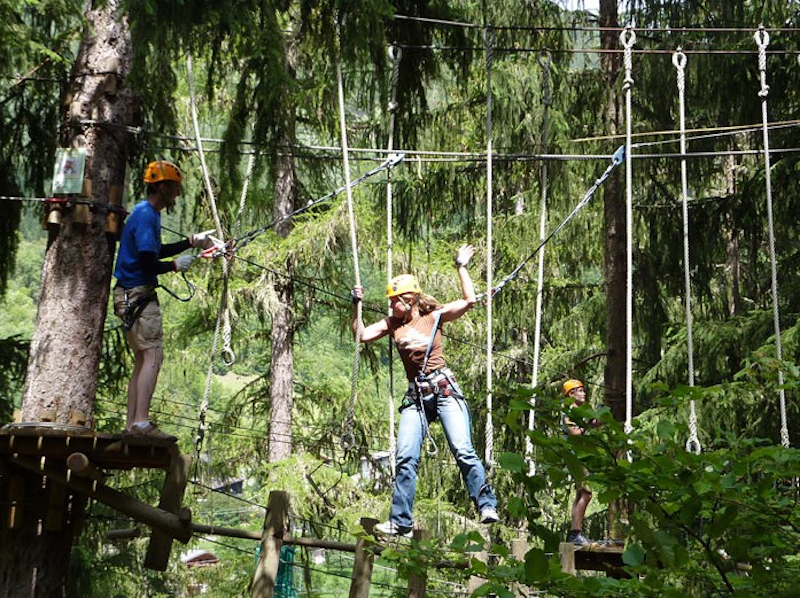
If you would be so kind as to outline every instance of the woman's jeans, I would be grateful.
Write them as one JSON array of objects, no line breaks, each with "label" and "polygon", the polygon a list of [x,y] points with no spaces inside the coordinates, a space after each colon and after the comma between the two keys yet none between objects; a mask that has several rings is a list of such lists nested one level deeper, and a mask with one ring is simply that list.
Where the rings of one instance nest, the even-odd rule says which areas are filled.
[{"label": "woman's jeans", "polygon": [[485,470],[473,446],[471,438],[471,423],[469,410],[456,384],[454,390],[456,395],[434,397],[425,401],[424,415],[426,422],[422,422],[423,412],[418,402],[401,410],[396,456],[396,475],[390,519],[400,528],[411,528],[413,523],[412,513],[421,448],[424,440],[426,426],[438,417],[441,422],[451,451],[455,458],[472,500],[479,511],[486,507],[496,508],[496,498],[492,489],[487,483]]}]

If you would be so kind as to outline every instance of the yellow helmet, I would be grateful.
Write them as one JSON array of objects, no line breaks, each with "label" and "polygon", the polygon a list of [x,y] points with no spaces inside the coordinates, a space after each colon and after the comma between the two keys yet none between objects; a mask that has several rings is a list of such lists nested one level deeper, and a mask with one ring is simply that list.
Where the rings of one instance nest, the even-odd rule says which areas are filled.
[{"label": "yellow helmet", "polygon": [[576,388],[581,388],[585,386],[582,381],[575,379],[570,379],[563,383],[563,395],[568,396],[570,392]]},{"label": "yellow helmet", "polygon": [[415,276],[408,274],[403,274],[393,278],[387,285],[386,290],[387,299],[396,296],[407,293],[421,293],[420,286]]},{"label": "yellow helmet", "polygon": [[168,161],[161,160],[150,162],[145,169],[143,179],[146,184],[151,184],[167,180],[173,181],[181,183],[183,178],[182,171],[173,163]]}]

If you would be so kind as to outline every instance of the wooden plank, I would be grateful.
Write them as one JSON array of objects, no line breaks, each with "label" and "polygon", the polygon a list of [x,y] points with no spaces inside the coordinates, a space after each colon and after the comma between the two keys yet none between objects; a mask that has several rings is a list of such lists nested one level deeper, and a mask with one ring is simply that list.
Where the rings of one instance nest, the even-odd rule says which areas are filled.
[{"label": "wooden plank", "polygon": [[[409,577],[408,589],[407,598],[425,598],[427,589],[427,575],[426,571],[421,573],[412,573]],[[419,542],[429,539],[431,535],[430,531],[425,529],[414,529],[413,534],[413,539]]]},{"label": "wooden plank", "polygon": [[273,598],[274,596],[283,538],[288,526],[289,504],[289,496],[287,492],[281,491],[272,491],[269,496],[264,526],[261,541],[261,553],[250,588],[252,598]]},{"label": "wooden plank", "polygon": [[559,550],[561,560],[562,570],[566,573],[574,574],[578,571],[583,570],[606,572],[608,576],[620,578],[629,576],[624,570],[624,564],[622,557],[625,548],[621,546],[608,546],[600,544],[593,544],[578,546],[568,542],[560,543]]},{"label": "wooden plank", "polygon": [[[371,580],[373,565],[374,553],[370,548],[373,546],[374,542],[362,536],[357,542],[349,592],[349,598],[368,598],[371,585]],[[378,521],[377,519],[369,518],[361,518],[360,522],[368,537],[374,536],[374,528]]]},{"label": "wooden plank", "polygon": [[[159,508],[171,513],[178,515],[181,507],[186,488],[191,461],[191,456],[181,454],[174,458],[163,484],[159,504]],[[144,566],[149,569],[161,571],[166,571],[172,547],[173,537],[157,529],[153,529],[144,561]]]}]

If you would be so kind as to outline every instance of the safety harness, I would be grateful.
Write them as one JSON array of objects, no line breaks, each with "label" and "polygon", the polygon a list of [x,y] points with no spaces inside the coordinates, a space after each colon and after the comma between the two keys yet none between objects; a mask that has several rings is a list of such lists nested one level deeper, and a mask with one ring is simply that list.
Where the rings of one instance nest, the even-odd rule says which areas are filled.
[{"label": "safety harness", "polygon": [[430,401],[437,401],[439,397],[455,396],[457,398],[464,398],[455,392],[455,382],[453,372],[447,367],[436,370],[428,374],[425,374],[435,337],[440,325],[441,311],[437,310],[434,317],[434,323],[420,371],[413,382],[409,382],[409,387],[399,411],[414,405],[418,406],[418,411],[420,418],[424,436],[428,443],[427,453],[432,456],[438,454],[438,448],[430,432],[427,416],[425,412],[426,405],[431,405]]},{"label": "safety harness", "polygon": [[147,305],[152,301],[157,300],[157,295],[154,286],[151,291],[131,301],[129,297],[129,289],[124,289],[124,295],[125,311],[120,315],[123,325],[123,329],[127,331],[131,330]]}]

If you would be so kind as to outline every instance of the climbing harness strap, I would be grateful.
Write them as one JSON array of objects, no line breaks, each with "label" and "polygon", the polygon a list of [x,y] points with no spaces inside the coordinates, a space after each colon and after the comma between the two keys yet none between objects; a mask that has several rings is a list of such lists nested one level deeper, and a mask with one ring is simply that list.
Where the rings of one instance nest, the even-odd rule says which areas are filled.
[{"label": "climbing harness strap", "polygon": [[152,301],[157,301],[157,296],[155,287],[151,287],[150,290],[132,300],[130,293],[133,289],[123,289],[123,296],[125,308],[119,316],[122,321],[124,330],[127,331],[131,330],[146,307]]},{"label": "climbing harness strap", "polygon": [[441,316],[441,310],[437,310],[434,314],[434,322],[420,371],[414,381],[409,384],[409,391],[406,396],[413,392],[413,400],[417,405],[424,436],[427,442],[426,453],[432,456],[438,455],[438,448],[430,432],[426,411],[426,401],[436,401],[440,394],[441,384],[447,382],[447,376],[442,377],[441,369],[426,376],[427,364],[431,353],[436,334],[439,328]]}]

